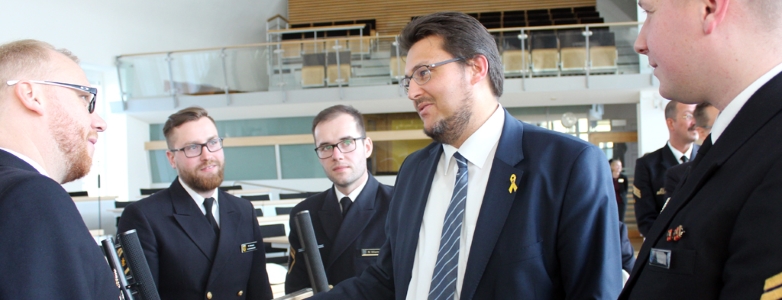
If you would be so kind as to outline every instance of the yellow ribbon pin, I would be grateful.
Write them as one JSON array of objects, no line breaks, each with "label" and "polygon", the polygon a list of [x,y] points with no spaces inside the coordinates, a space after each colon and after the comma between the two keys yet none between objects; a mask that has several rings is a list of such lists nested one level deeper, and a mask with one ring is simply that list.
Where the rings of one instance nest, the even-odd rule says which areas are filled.
[{"label": "yellow ribbon pin", "polygon": [[510,180],[511,184],[509,188],[509,193],[512,193],[516,191],[517,190],[517,186],[515,183],[516,179],[516,175],[514,174],[513,173],[510,177]]}]

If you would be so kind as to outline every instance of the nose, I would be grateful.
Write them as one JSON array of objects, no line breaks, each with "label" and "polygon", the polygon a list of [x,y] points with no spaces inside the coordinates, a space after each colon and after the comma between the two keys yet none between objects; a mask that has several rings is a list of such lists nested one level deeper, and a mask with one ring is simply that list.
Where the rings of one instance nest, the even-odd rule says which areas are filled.
[{"label": "nose", "polygon": [[416,81],[411,79],[409,82],[409,86],[407,91],[408,97],[410,100],[414,100],[414,101],[419,98],[420,98],[423,93],[423,91],[420,86]]},{"label": "nose", "polygon": [[107,129],[107,125],[105,121],[96,113],[92,113],[91,115],[90,113],[91,119],[91,127],[98,132],[102,132],[106,130]]},{"label": "nose", "polygon": [[331,158],[334,160],[340,160],[344,158],[344,154],[342,152],[338,147],[334,147],[332,151],[333,151],[332,156]]},{"label": "nose", "polygon": [[646,36],[647,32],[646,27],[647,27],[646,23],[643,24],[639,32],[638,36],[634,44],[634,49],[637,53],[645,55],[647,55],[648,51],[648,48],[646,42]]}]

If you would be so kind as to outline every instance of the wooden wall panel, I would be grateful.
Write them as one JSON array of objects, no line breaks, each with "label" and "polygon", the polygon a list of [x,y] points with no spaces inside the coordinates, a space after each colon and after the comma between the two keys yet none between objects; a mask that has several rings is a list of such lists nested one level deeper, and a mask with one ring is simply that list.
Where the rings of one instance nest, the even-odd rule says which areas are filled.
[{"label": "wooden wall panel", "polygon": [[288,19],[291,24],[353,20],[370,19],[375,19],[378,33],[382,35],[397,35],[410,20],[411,16],[418,16],[440,11],[458,11],[467,13],[521,10],[588,6],[596,6],[596,0],[488,0],[484,1],[466,0],[432,0],[428,1],[400,0],[395,1],[381,0],[355,1],[335,0],[288,0]]}]

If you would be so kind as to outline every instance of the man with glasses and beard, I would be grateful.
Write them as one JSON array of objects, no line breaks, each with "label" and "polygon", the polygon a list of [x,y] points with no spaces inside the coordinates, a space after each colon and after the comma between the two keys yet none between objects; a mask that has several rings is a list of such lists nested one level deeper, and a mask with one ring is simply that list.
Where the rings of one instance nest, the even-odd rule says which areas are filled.
[{"label": "man with glasses and beard", "polygon": [[118,299],[119,291],[110,268],[85,225],[73,201],[60,184],[81,178],[89,172],[98,134],[106,129],[105,121],[94,112],[97,89],[91,87],[75,56],[67,51],[36,40],[22,40],[0,46],[0,157],[0,271],[0,299]]},{"label": "man with glasses and beard", "polygon": [[214,121],[203,108],[191,107],[179,111],[168,118],[163,129],[169,149],[166,153],[170,164],[177,172],[178,176],[169,188],[158,192],[125,208],[121,217],[118,229],[122,232],[133,229],[137,230],[146,258],[162,299],[271,299],[272,295],[265,265],[265,254],[262,238],[254,209],[248,201],[238,198],[218,189],[223,180],[224,154],[222,150],[222,140],[219,136]]},{"label": "man with glasses and beard", "polygon": [[376,262],[358,277],[344,281],[329,292],[316,295],[313,299],[548,299],[615,299],[621,290],[622,282],[617,210],[609,167],[601,150],[577,138],[519,122],[498,103],[503,87],[503,71],[495,40],[477,20],[463,13],[442,12],[416,18],[400,34],[400,47],[408,52],[404,77],[400,82],[423,122],[424,132],[435,140],[431,145],[408,156],[399,170],[389,210],[386,229],[387,239]]}]

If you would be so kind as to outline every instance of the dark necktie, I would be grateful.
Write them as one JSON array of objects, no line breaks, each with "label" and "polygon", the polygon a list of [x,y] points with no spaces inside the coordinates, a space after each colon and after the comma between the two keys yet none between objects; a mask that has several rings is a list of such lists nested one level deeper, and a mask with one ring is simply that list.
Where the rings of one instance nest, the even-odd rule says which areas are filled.
[{"label": "dark necktie", "polygon": [[344,217],[347,213],[348,210],[352,204],[352,202],[350,198],[348,197],[343,197],[340,201],[340,202],[342,209],[342,216]]},{"label": "dark necktie", "polygon": [[453,299],[456,292],[456,281],[458,277],[458,266],[460,246],[461,230],[463,222],[468,182],[468,171],[467,160],[457,152],[453,155],[457,162],[458,168],[453,194],[445,216],[435,268],[430,285],[428,300]]},{"label": "dark necktie", "polygon": [[682,155],[680,159],[681,161],[681,163],[685,163],[688,162],[688,158],[684,155]]},{"label": "dark necktie", "polygon": [[205,215],[209,223],[212,227],[216,234],[219,235],[220,231],[216,221],[212,213],[212,209],[215,199],[211,197],[209,198],[205,198],[204,202],[203,203],[206,210],[206,214]]}]

